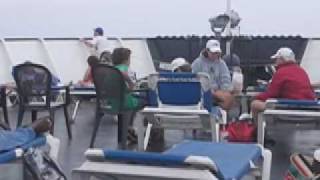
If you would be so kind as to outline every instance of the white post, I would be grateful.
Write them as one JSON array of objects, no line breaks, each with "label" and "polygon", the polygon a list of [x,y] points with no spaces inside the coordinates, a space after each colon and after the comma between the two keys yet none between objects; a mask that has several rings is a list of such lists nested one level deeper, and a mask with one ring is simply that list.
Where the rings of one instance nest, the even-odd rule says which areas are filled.
[{"label": "white post", "polygon": [[[227,22],[226,31],[226,36],[232,36],[231,29],[231,20],[229,20],[228,24]],[[231,52],[231,42],[229,39],[226,43],[226,54],[230,54]],[[226,12],[229,16],[230,18],[231,6],[231,0],[227,0],[227,7]]]}]

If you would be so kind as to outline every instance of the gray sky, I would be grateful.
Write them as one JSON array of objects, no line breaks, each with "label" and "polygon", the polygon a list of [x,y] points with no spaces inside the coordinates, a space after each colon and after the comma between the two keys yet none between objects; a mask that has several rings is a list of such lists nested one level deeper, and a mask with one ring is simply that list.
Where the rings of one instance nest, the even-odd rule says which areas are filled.
[{"label": "gray sky", "polygon": [[[219,14],[225,12],[226,6],[226,0],[0,0],[0,38],[11,37],[74,37],[91,36],[93,27],[99,26],[103,27],[107,35],[125,37],[134,37],[141,36],[146,37],[160,35],[188,35],[192,34],[201,35],[212,35],[208,21],[208,18]],[[241,34],[258,35],[300,35],[308,37],[320,37],[320,0],[232,0],[232,8],[238,12],[242,19],[240,24]]]}]

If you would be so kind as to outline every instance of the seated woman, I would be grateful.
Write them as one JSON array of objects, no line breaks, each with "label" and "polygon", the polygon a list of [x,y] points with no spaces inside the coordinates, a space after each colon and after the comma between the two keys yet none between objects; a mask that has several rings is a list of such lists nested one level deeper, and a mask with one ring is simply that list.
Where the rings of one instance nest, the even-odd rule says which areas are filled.
[{"label": "seated woman", "polygon": [[[125,95],[124,102],[125,109],[136,111],[143,108],[146,104],[146,100],[142,97],[141,98],[133,95],[130,91],[133,90],[134,86],[134,81],[130,78],[130,74],[129,70],[130,60],[131,50],[127,48],[115,48],[112,54],[112,58],[113,64],[115,67],[121,71],[127,86],[125,91]],[[131,142],[135,142],[137,141],[137,137],[132,127],[133,123],[133,116],[130,120],[129,124],[129,128],[128,135],[129,133],[128,138]]]},{"label": "seated woman", "polygon": [[83,80],[81,80],[77,83],[81,86],[93,86],[93,79],[91,71],[91,67],[96,64],[99,63],[99,59],[95,56],[89,56],[87,60],[87,62],[89,66],[83,78]]}]

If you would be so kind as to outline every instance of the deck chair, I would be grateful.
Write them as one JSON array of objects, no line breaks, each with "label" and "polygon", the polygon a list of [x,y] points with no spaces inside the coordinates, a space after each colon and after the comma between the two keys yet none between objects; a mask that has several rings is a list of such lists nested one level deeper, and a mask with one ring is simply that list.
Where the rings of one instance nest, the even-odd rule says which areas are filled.
[{"label": "deck chair", "polygon": [[280,99],[267,99],[266,109],[258,115],[258,128],[257,137],[258,143],[262,145],[264,144],[264,140],[265,126],[267,125],[266,121],[280,121],[288,123],[314,123],[319,124],[320,114],[320,102],[315,100],[300,100]]},{"label": "deck chair", "polygon": [[162,153],[139,152],[125,151],[114,151],[99,149],[88,149],[85,153],[88,160],[82,164],[79,168],[73,170],[72,175],[72,179],[77,180],[88,180],[92,177],[99,179],[138,180],[136,179],[153,180],[175,179],[184,180],[205,180],[224,179],[228,180],[239,179],[247,175],[262,177],[262,180],[270,180],[271,161],[272,157],[271,151],[254,144],[239,144],[219,143],[195,141],[185,141]]},{"label": "deck chair", "polygon": [[96,91],[94,86],[81,86],[75,85],[70,88],[70,93],[71,99],[74,99],[75,105],[73,109],[71,120],[71,123],[73,123],[76,121],[76,117],[78,112],[78,110],[83,99],[88,98],[95,98],[96,96]]},{"label": "deck chair", "polygon": [[[49,111],[50,117],[52,121],[52,125],[51,134],[54,130],[54,115],[55,111],[59,108],[63,108],[65,117],[66,127],[68,134],[69,139],[73,138],[72,137],[71,128],[69,120],[68,106],[70,102],[70,91],[68,86],[64,86],[54,87],[51,86],[52,82],[52,76],[48,69],[42,65],[29,63],[25,64],[22,64],[15,66],[13,74],[16,84],[19,97],[19,107],[18,120],[17,127],[20,127],[23,119],[24,113],[27,110],[31,110],[32,120],[34,122],[37,118],[37,111]],[[53,99],[60,94],[61,89],[64,89],[64,93],[65,97],[62,101]]]},{"label": "deck chair", "polygon": [[125,100],[126,84],[124,78],[122,74],[119,70],[114,67],[110,66],[106,64],[98,64],[93,67],[92,70],[93,79],[95,87],[97,100],[96,103],[96,115],[94,127],[90,143],[90,147],[93,147],[99,126],[102,118],[104,114],[117,115],[118,117],[118,143],[122,149],[125,149],[127,145],[127,134],[129,123],[128,119],[127,119],[130,109],[126,109],[124,101]]},{"label": "deck chair", "polygon": [[[149,93],[149,106],[147,106],[142,110],[137,113],[136,118],[138,129],[138,148],[141,150],[145,150],[148,144],[151,128],[176,129],[180,129],[184,130],[189,129],[203,129],[210,130],[212,141],[218,141],[219,126],[217,124],[219,119],[219,110],[215,108],[212,108],[212,101],[208,75],[201,73],[197,74],[191,73],[175,73],[170,72],[164,73],[153,74],[149,76],[148,81],[150,90]],[[144,127],[143,122],[146,117],[148,123],[145,137],[144,134]]]}]

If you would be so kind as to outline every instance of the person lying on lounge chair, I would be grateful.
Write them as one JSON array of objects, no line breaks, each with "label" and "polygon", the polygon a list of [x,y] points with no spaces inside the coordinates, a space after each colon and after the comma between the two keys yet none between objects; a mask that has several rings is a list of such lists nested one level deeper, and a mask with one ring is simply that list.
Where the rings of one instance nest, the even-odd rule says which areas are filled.
[{"label": "person lying on lounge chair", "polygon": [[40,118],[32,123],[30,126],[23,128],[19,128],[15,130],[7,130],[9,129],[0,130],[0,152],[2,152],[10,150],[21,146],[31,141],[36,138],[39,134],[41,134],[50,130],[51,126],[52,125],[50,120],[49,117],[42,117],[44,118]]}]

